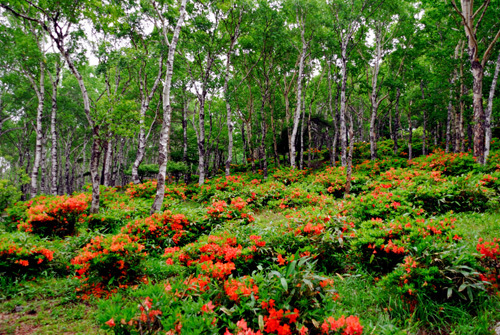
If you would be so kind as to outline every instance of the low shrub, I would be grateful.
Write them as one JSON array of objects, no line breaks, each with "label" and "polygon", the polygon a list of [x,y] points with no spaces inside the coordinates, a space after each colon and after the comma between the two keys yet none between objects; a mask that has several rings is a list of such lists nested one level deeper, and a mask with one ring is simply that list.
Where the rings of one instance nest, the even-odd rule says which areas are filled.
[{"label": "low shrub", "polygon": [[[145,247],[126,234],[117,234],[119,235],[101,236],[97,236],[92,239],[71,262],[76,270],[76,275],[82,282],[82,294],[90,294],[101,295],[103,290],[108,286],[123,286],[137,283],[142,279],[143,269],[140,262],[148,255],[143,251]],[[101,291],[95,290],[91,290],[99,287]]]},{"label": "low shrub", "polygon": [[181,246],[196,239],[205,229],[204,225],[189,222],[183,214],[173,214],[168,210],[162,213],[156,213],[143,219],[139,219],[129,223],[121,229],[121,232],[127,234],[136,241],[145,246],[148,252],[162,252],[165,247],[178,245]]},{"label": "low shrub", "polygon": [[53,260],[54,251],[38,245],[29,242],[21,243],[6,237],[0,238],[0,273],[4,276],[9,276],[34,275],[46,268],[48,264]]},{"label": "low shrub", "polygon": [[18,229],[22,231],[30,232],[45,237],[50,237],[55,236],[62,237],[75,234],[77,229],[77,223],[81,215],[86,212],[91,198],[89,194],[82,193],[75,196],[64,196],[48,197],[39,202],[31,204],[27,211],[27,217],[26,221],[19,224]]}]

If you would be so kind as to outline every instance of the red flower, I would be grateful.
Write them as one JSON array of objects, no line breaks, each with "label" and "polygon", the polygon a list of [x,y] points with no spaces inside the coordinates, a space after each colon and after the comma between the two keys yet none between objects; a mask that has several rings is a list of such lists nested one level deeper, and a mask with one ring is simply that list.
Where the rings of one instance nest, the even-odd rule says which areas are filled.
[{"label": "red flower", "polygon": [[115,322],[113,318],[112,318],[106,322],[104,323],[106,324],[110,327],[114,327],[115,326]]},{"label": "red flower", "polygon": [[201,309],[203,313],[204,315],[204,313],[208,313],[213,312],[213,311],[215,307],[211,301],[207,302],[209,303],[203,305]]}]

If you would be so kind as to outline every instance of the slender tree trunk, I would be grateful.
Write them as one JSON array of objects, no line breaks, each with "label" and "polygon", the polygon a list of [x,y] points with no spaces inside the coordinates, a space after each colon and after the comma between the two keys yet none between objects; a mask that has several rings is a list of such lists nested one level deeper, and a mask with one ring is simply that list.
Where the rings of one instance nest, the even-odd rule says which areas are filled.
[{"label": "slender tree trunk", "polygon": [[170,101],[170,91],[172,78],[175,52],[179,37],[181,27],[183,23],[185,14],[185,9],[187,0],[182,0],[180,7],[178,20],[170,44],[168,41],[167,31],[163,30],[165,41],[168,45],[167,67],[164,85],[163,88],[163,122],[160,137],[159,154],[158,158],[159,164],[159,171],[157,179],[157,189],[156,196],[151,209],[151,214],[160,211],[162,206],[165,193],[165,184],[167,160],[167,152],[168,148],[171,123],[171,117],[172,107]]},{"label": "slender tree trunk", "polygon": [[453,111],[453,106],[450,97],[450,100],[448,102],[448,115],[446,119],[446,142],[445,151],[446,153],[450,152],[451,136],[452,119]]},{"label": "slender tree trunk", "polygon": [[265,109],[265,104],[268,98],[268,90],[269,92],[268,80],[266,80],[266,86],[264,94],[262,97],[261,114],[261,130],[262,134],[261,134],[260,157],[260,161],[262,165],[264,179],[267,179],[268,172],[268,168],[266,146],[265,140],[267,135],[267,123]]},{"label": "slender tree trunk", "polygon": [[229,50],[226,55],[226,72],[225,74],[223,91],[224,91],[226,107],[227,115],[228,139],[228,155],[227,159],[225,163],[225,175],[228,176],[230,175],[230,167],[232,162],[233,156],[233,134],[234,126],[232,120],[232,112],[230,102],[230,98],[228,90],[228,85],[230,73],[231,57],[234,47],[239,36],[239,28],[241,23],[242,17],[242,12],[240,11],[238,22],[235,28],[234,33],[231,37]]},{"label": "slender tree trunk", "polygon": [[422,155],[427,155],[427,150],[426,146],[427,138],[426,132],[427,124],[427,114],[425,104],[425,98],[423,82],[421,79],[420,85],[422,100],[424,101],[423,116],[423,125],[422,144]]},{"label": "slender tree trunk", "polygon": [[47,186],[46,180],[47,172],[47,162],[46,164],[47,148],[46,144],[47,142],[47,137],[44,133],[42,141],[41,163],[41,167],[40,186],[40,192],[43,194],[47,194],[47,190],[46,186]]},{"label": "slender tree trunk", "polygon": [[309,147],[308,154],[308,167],[312,166],[311,165],[311,156],[313,148],[312,145],[312,140],[311,123],[312,105],[312,100],[309,106],[309,111],[307,123],[308,139],[308,149]]},{"label": "slender tree trunk", "polygon": [[[183,135],[183,160],[182,160],[186,167],[187,168],[188,168],[188,145],[187,126],[187,98],[184,102],[183,107],[183,117],[182,121]],[[189,169],[184,173],[184,182],[187,184],[189,181]]]},{"label": "slender tree trunk", "polygon": [[123,176],[122,172],[125,165],[125,141],[126,143],[125,137],[121,137],[119,143],[120,141],[120,144],[118,152],[118,156],[115,173],[113,175],[113,186],[123,186],[124,184]]},{"label": "slender tree trunk", "polygon": [[370,131],[370,148],[371,160],[375,160],[377,157],[377,144],[376,123],[378,111],[380,104],[387,96],[386,94],[383,98],[379,98],[378,77],[380,69],[380,63],[382,59],[382,39],[383,39],[381,26],[377,26],[375,30],[376,44],[376,54],[373,66],[372,83],[372,90],[370,96],[371,104]]},{"label": "slender tree trunk", "polygon": [[112,163],[113,147],[113,136],[112,132],[109,132],[107,137],[108,137],[106,145],[107,145],[106,149],[106,153],[104,161],[103,172],[103,185],[106,187],[110,186],[111,172]]},{"label": "slender tree trunk", "polygon": [[346,185],[345,189],[344,198],[350,193],[351,186],[352,172],[352,158],[354,146],[354,130],[352,112],[348,114],[350,126],[349,127],[349,151],[347,159],[346,176]]},{"label": "slender tree trunk", "polygon": [[[300,137],[300,151],[299,155],[300,157],[299,164],[299,168],[301,171],[304,167],[303,162],[304,164],[304,132],[305,112],[306,108],[305,103],[305,92],[304,95],[302,103],[302,116],[301,120]],[[307,90],[307,85],[306,88]]]},{"label": "slender tree trunk", "polygon": [[331,71],[332,61],[328,59],[328,109],[330,114],[332,118],[333,126],[333,131],[331,151],[330,153],[331,155],[330,159],[332,168],[335,166],[337,141],[338,137],[338,127],[337,120],[338,104],[339,88],[337,85],[337,92],[335,102],[335,109],[333,108],[332,89],[332,75]]},{"label": "slender tree trunk", "polygon": [[341,48],[341,87],[340,120],[340,132],[341,156],[341,165],[346,167],[347,163],[347,150],[346,127],[345,117],[346,111],[347,99],[346,94],[347,72],[347,60],[346,53],[347,45],[348,41],[343,42]]},{"label": "slender tree trunk", "polygon": [[29,78],[37,96],[38,101],[36,121],[36,140],[35,153],[32,172],[31,173],[31,182],[30,197],[32,198],[36,196],[38,191],[38,177],[39,171],[42,152],[43,139],[42,126],[42,119],[44,107],[45,97],[45,66],[43,60],[40,64],[40,73],[39,84],[37,85],[34,78],[32,78],[28,73],[28,78]]},{"label": "slender tree trunk", "polygon": [[500,66],[500,52],[496,62],[495,70],[489,94],[486,112],[485,119],[486,117],[485,124],[486,129],[485,134],[485,163],[490,151],[491,139],[492,137],[491,122],[493,106],[493,101],[498,78],[499,74]]},{"label": "slender tree trunk", "polygon": [[409,129],[408,142],[408,159],[411,160],[413,159],[412,148],[412,139],[413,131],[412,126],[411,111],[412,101],[410,101],[408,109],[408,125]]},{"label": "slender tree trunk", "polygon": [[485,131],[484,133],[485,127],[485,115],[483,107],[482,85],[483,83],[483,68],[480,62],[474,59],[471,63],[472,64],[473,84],[473,110],[474,132],[474,157],[477,157],[477,162],[484,165],[485,151],[484,153],[485,147]]},{"label": "slender tree trunk", "polygon": [[147,94],[147,76],[145,75],[143,76],[139,75],[139,84],[141,99],[141,105],[139,117],[139,132],[137,148],[137,153],[136,158],[132,166],[132,179],[135,185],[136,184],[140,183],[140,178],[138,173],[138,169],[144,158],[147,138],[149,137],[149,133],[146,137],[145,121],[145,117],[146,113],[149,108],[150,103],[159,85],[162,73],[163,65],[163,55],[160,55],[159,68],[157,76],[149,94]]},{"label": "slender tree trunk", "polygon": [[58,160],[57,155],[58,149],[57,142],[58,138],[57,133],[57,96],[58,88],[60,77],[61,65],[58,63],[56,63],[56,68],[55,79],[50,76],[52,85],[51,110],[51,129],[50,127],[51,135],[51,173],[50,194],[57,195],[57,182]]},{"label": "slender tree trunk", "polygon": [[271,129],[272,128],[274,157],[275,162],[275,166],[280,167],[280,159],[278,151],[277,141],[276,132],[276,128],[274,118],[274,105],[272,101],[270,103]]},{"label": "slender tree trunk", "polygon": [[401,96],[400,88],[398,87],[396,92],[395,111],[394,122],[393,131],[394,149],[394,153],[396,156],[399,149],[398,144],[398,133],[400,126],[399,122],[400,118],[399,111],[399,104],[400,94]]},{"label": "slender tree trunk", "polygon": [[302,88],[304,67],[308,46],[305,39],[305,26],[303,14],[300,21],[297,14],[297,20],[301,27],[301,34],[302,48],[299,63],[299,69],[297,81],[297,97],[296,110],[294,116],[293,124],[293,128],[291,136],[289,145],[290,149],[290,160],[291,168],[294,169],[296,168],[296,148],[295,144],[296,140],[302,105],[301,101],[302,97]]},{"label": "slender tree trunk", "polygon": [[241,130],[242,139],[243,149],[243,163],[246,167],[247,161],[247,145],[245,133],[245,123],[246,122],[242,121]]}]

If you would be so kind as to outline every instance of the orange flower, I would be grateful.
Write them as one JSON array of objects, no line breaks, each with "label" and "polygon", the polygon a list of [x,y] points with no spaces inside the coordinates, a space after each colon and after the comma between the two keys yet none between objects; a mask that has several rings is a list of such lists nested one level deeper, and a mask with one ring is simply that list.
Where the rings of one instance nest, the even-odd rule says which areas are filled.
[{"label": "orange flower", "polygon": [[114,327],[115,326],[115,322],[113,318],[112,318],[106,322],[104,323],[106,324],[110,327]]}]

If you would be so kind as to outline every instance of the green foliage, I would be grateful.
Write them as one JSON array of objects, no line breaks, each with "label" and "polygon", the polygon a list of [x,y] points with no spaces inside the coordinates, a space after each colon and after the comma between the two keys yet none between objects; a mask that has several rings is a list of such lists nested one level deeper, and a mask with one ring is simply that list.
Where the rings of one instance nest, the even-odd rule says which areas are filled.
[{"label": "green foliage", "polygon": [[4,179],[0,179],[0,213],[20,199],[22,192],[14,185],[9,181]]}]

